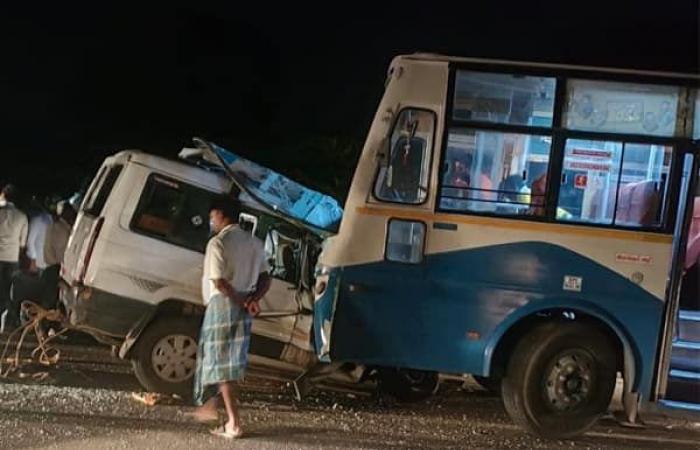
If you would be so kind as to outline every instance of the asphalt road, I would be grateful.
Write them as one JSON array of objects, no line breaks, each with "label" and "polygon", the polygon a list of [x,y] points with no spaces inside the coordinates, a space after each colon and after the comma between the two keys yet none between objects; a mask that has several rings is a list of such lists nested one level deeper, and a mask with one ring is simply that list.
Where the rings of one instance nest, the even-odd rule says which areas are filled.
[{"label": "asphalt road", "polygon": [[[243,418],[246,434],[244,439],[231,442],[209,435],[207,426],[191,423],[181,413],[191,409],[172,399],[164,399],[153,407],[133,400],[132,393],[140,390],[127,364],[113,359],[102,349],[84,343],[64,349],[58,366],[49,368],[28,364],[24,369],[25,379],[16,375],[0,383],[0,448],[7,449],[177,449],[387,449],[421,448],[430,449],[504,449],[700,449],[700,425],[688,421],[668,420],[653,416],[645,430],[634,430],[621,427],[611,418],[605,419],[590,432],[576,441],[548,441],[527,435],[511,423],[497,398],[482,391],[473,383],[446,382],[436,397],[425,403],[414,405],[396,405],[389,399],[378,399],[361,390],[351,393],[318,389],[300,403],[294,402],[285,383],[270,378],[266,372],[253,370],[242,388]],[[37,381],[29,376],[43,372],[47,373],[47,379]]]}]

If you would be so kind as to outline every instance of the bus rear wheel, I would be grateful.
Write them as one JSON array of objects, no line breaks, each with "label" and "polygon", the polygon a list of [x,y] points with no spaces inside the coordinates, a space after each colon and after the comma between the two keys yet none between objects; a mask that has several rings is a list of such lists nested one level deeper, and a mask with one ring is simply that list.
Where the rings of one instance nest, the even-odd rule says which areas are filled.
[{"label": "bus rear wheel", "polygon": [[573,437],[588,430],[608,408],[615,388],[617,368],[615,345],[604,333],[594,326],[577,323],[550,323],[538,327],[523,338],[515,348],[509,361],[506,375],[502,382],[502,398],[506,411],[515,422],[531,433],[548,438],[558,439]]},{"label": "bus rear wheel", "polygon": [[437,392],[439,385],[439,377],[437,372],[395,368],[388,368],[385,367],[377,369],[377,375],[380,391],[390,395],[400,402],[407,403],[422,401],[432,396]]}]

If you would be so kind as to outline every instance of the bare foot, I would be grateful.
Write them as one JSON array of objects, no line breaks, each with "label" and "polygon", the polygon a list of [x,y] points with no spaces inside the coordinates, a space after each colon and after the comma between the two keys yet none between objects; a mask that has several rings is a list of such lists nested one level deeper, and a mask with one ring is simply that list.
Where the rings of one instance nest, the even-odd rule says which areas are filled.
[{"label": "bare foot", "polygon": [[211,430],[210,429],[210,433],[216,436],[228,439],[235,439],[239,438],[243,436],[243,432],[240,426],[235,426],[230,422],[228,422],[223,425]]},{"label": "bare foot", "polygon": [[206,407],[197,407],[194,411],[188,412],[183,413],[183,416],[191,420],[202,423],[213,422],[218,421],[218,412],[214,409]]}]

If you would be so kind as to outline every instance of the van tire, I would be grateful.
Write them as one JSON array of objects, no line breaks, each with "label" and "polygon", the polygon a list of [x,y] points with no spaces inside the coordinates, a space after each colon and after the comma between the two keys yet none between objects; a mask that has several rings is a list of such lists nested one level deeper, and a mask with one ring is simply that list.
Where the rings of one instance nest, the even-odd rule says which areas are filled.
[{"label": "van tire", "polygon": [[558,439],[568,438],[581,434],[591,427],[608,408],[615,388],[617,369],[617,358],[614,344],[604,333],[594,326],[577,323],[548,323],[535,329],[525,336],[515,347],[508,363],[506,376],[502,380],[501,389],[502,399],[507,412],[514,422],[533,434],[547,438]]},{"label": "van tire", "polygon": [[422,401],[434,395],[437,391],[439,387],[439,377],[437,372],[395,368],[382,367],[377,369],[378,388],[380,392],[388,394],[393,397],[398,401],[404,403],[409,403]]},{"label": "van tire", "polygon": [[[175,394],[187,400],[192,398],[198,334],[201,321],[194,317],[164,317],[154,321],[145,329],[136,343],[131,354],[132,365],[136,376],[141,385],[149,392],[158,392],[168,394]],[[175,366],[159,366],[153,359],[157,357],[173,357],[175,361]],[[171,367],[177,367],[177,373],[173,368],[172,376],[175,380],[166,379],[162,374],[168,372]],[[184,360],[189,360],[192,354],[192,363],[182,364]],[[184,343],[182,351],[177,348]]]}]

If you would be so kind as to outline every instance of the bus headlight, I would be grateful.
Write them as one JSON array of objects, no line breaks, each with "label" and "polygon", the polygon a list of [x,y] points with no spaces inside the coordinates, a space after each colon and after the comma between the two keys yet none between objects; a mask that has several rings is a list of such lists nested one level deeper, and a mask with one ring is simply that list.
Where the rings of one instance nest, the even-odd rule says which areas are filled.
[{"label": "bus headlight", "polygon": [[315,287],[315,293],[317,297],[319,297],[323,295],[327,287],[327,282],[324,278],[324,280],[317,280]]}]

